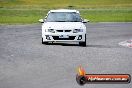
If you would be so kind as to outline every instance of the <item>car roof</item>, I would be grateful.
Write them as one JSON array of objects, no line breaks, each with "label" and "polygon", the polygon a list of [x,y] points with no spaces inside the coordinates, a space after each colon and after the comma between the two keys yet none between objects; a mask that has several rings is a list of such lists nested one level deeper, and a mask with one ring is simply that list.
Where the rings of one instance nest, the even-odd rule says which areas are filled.
[{"label": "car roof", "polygon": [[79,11],[78,10],[68,9],[58,9],[56,10],[50,10],[49,13],[52,12],[74,12],[79,13]]}]

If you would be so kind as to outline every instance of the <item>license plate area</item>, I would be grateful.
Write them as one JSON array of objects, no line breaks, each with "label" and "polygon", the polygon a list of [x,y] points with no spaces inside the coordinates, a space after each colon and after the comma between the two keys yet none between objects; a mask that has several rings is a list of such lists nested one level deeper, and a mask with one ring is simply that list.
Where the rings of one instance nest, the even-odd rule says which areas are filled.
[{"label": "license plate area", "polygon": [[69,38],[69,36],[67,35],[60,35],[59,38]]}]

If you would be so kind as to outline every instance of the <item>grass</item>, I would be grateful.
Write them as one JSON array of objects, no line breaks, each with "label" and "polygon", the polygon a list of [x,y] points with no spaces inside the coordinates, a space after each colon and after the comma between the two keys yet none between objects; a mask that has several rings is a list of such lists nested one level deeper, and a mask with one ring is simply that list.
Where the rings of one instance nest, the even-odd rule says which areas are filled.
[{"label": "grass", "polygon": [[83,18],[89,19],[92,22],[132,22],[132,0],[0,0],[0,24],[15,24],[19,23],[22,24],[37,23],[38,21],[38,19],[43,18],[50,9],[66,8],[79,9]]},{"label": "grass", "polygon": [[132,5],[132,0],[0,0],[1,3],[0,4],[1,7],[16,8],[16,7],[19,8],[25,8],[23,7],[30,8],[37,8],[35,7],[40,8],[65,8],[69,6],[74,6],[76,8],[99,8],[103,7],[101,8],[116,7],[131,7]]},{"label": "grass", "polygon": [[25,24],[28,23],[35,23],[39,21],[37,20],[43,17],[44,17],[47,12],[45,9],[45,11],[35,10],[0,10],[0,16],[1,14],[0,23],[5,23],[3,24],[8,23],[9,24],[16,23],[14,24],[19,23]]},{"label": "grass", "polygon": [[83,17],[88,19],[93,22],[132,22],[132,9],[96,9],[92,10],[87,10],[81,11]]}]

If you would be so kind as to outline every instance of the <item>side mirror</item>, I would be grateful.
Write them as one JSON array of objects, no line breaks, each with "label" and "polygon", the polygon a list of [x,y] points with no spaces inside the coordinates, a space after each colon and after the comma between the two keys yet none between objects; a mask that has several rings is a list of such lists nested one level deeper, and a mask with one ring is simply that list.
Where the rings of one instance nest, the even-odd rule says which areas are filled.
[{"label": "side mirror", "polygon": [[89,20],[85,19],[81,22],[85,23],[90,22]]},{"label": "side mirror", "polygon": [[39,20],[40,23],[44,23],[44,20],[43,19],[39,19]]}]

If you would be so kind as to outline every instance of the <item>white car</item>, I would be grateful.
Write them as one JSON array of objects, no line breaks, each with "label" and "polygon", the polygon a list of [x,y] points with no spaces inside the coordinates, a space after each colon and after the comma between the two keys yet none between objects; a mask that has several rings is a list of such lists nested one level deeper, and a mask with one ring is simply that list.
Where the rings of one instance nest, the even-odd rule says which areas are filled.
[{"label": "white car", "polygon": [[86,25],[85,27],[84,23],[87,23],[88,20],[82,20],[82,17],[81,19],[79,11],[75,10],[64,9],[61,9],[57,10],[50,10],[45,18],[46,19],[42,19],[38,20],[42,23],[42,44],[48,44],[50,42],[79,42],[79,45],[82,46],[86,46]]}]

